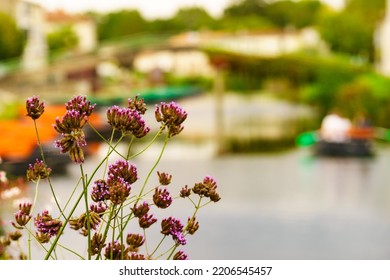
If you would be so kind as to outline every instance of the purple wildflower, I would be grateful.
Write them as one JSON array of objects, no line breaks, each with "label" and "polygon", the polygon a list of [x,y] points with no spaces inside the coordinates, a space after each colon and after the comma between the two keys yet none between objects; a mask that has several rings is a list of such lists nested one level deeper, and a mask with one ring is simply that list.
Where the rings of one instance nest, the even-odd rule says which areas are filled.
[{"label": "purple wildflower", "polygon": [[149,228],[150,226],[156,222],[157,222],[157,219],[153,217],[153,214],[147,215],[149,214],[146,214],[139,218],[139,225],[140,227],[146,229],[144,228]]},{"label": "purple wildflower", "polygon": [[170,218],[163,219],[161,223],[162,230],[161,233],[165,235],[171,235],[174,241],[181,245],[185,245],[186,244],[186,240],[183,234],[183,226],[180,220],[176,219],[172,217],[168,217]]},{"label": "purple wildflower", "polygon": [[134,252],[138,250],[138,248],[144,244],[145,240],[144,236],[143,236],[139,234],[134,234],[132,233],[127,235],[126,241],[129,246],[130,251]]},{"label": "purple wildflower", "polygon": [[17,226],[13,221],[12,224],[15,228],[22,229],[23,229],[23,225],[24,226],[30,221],[31,217],[32,216],[27,213],[23,212],[22,210],[18,210],[14,215]]},{"label": "purple wildflower", "polygon": [[106,182],[105,180],[98,180],[94,182],[94,185],[92,189],[91,197],[93,201],[98,202],[108,200],[110,197],[109,191],[109,187]]},{"label": "purple wildflower", "polygon": [[140,113],[138,114],[144,115],[147,110],[146,105],[143,98],[140,98],[140,100],[138,95],[134,97],[134,99],[129,98],[128,101],[128,108],[136,111]]},{"label": "purple wildflower", "polygon": [[131,187],[130,184],[120,177],[119,177],[114,180],[108,182],[109,190],[110,200],[113,204],[118,205],[122,204],[127,198],[130,194]]},{"label": "purple wildflower", "polygon": [[106,248],[105,250],[104,257],[105,255],[106,259],[113,260],[121,260],[123,254],[123,258],[126,259],[128,254],[128,250],[126,249],[125,249],[124,245],[119,243],[118,241],[114,241],[113,243],[109,243]]},{"label": "purple wildflower", "polygon": [[182,251],[178,251],[173,257],[173,260],[186,260],[188,259],[188,255]]},{"label": "purple wildflower", "polygon": [[216,190],[217,188],[217,184],[214,178],[210,177],[211,176],[206,176],[203,181],[204,182],[196,183],[193,188],[194,189],[192,189],[194,193],[199,195],[200,196],[208,197],[211,201],[216,202],[220,200],[220,197]]},{"label": "purple wildflower", "polygon": [[137,169],[135,165],[131,164],[127,161],[123,160],[117,160],[114,164],[110,165],[108,171],[109,177],[108,181],[115,180],[118,178],[122,178],[125,181],[130,184],[134,183],[138,178],[137,175]]},{"label": "purple wildflower", "polygon": [[180,107],[176,102],[173,101],[168,104],[162,101],[158,107],[156,104],[155,113],[155,117],[157,121],[162,123],[162,125],[168,127],[168,136],[171,137],[180,133],[183,129],[182,123],[184,122],[187,117],[187,112]]},{"label": "purple wildflower", "polygon": [[44,179],[50,176],[52,170],[46,166],[42,160],[40,160],[36,159],[36,163],[35,161],[34,165],[30,164],[26,175],[28,180],[31,181],[36,181],[39,179]]},{"label": "purple wildflower", "polygon": [[140,218],[148,213],[150,209],[149,205],[146,201],[142,203],[144,204],[138,205],[140,206],[135,205],[132,209],[133,213],[135,217]]},{"label": "purple wildflower", "polygon": [[168,190],[166,189],[162,189],[156,188],[153,196],[153,200],[156,206],[160,208],[164,209],[170,206],[173,200]]},{"label": "purple wildflower", "polygon": [[103,216],[103,215],[107,209],[107,205],[100,201],[101,202],[99,202],[95,204],[90,205],[90,211],[92,211],[98,214],[100,217]]},{"label": "purple wildflower", "polygon": [[31,97],[26,100],[26,104],[27,116],[28,116],[35,120],[36,119],[38,119],[43,113],[45,108],[45,104],[44,102],[40,102],[38,97],[36,96],[32,96],[34,97]]},{"label": "purple wildflower", "polygon": [[65,104],[68,111],[73,111],[71,110],[77,111],[81,114],[80,115],[90,116],[92,113],[96,105],[96,104],[91,105],[91,102],[87,100],[85,96],[76,96],[70,100]]},{"label": "purple wildflower", "polygon": [[38,232],[42,233],[43,234],[47,234],[51,236],[53,236],[57,235],[62,225],[61,221],[57,219],[53,219],[51,215],[49,214],[47,210],[43,210],[42,214],[38,214],[36,218],[34,218],[34,223],[37,228]]},{"label": "purple wildflower", "polygon": [[172,175],[169,174],[164,172],[160,173],[161,172],[157,171],[157,176],[158,174],[160,184],[163,185],[169,185],[172,179]]},{"label": "purple wildflower", "polygon": [[85,136],[82,130],[87,121],[87,117],[84,113],[80,114],[80,111],[71,110],[66,112],[66,113],[61,120],[58,118],[56,119],[56,123],[53,128],[64,137],[59,140],[55,141],[55,146],[60,148],[61,153],[65,153],[69,152],[71,160],[77,163],[81,163],[84,162],[84,153],[82,147],[86,146]]},{"label": "purple wildflower", "polygon": [[120,108],[115,105],[107,109],[107,116],[108,122],[113,128],[118,130],[125,134],[131,133],[138,138],[142,138],[150,131],[150,127],[146,127],[145,121],[141,117],[140,113],[138,111],[127,108]]}]

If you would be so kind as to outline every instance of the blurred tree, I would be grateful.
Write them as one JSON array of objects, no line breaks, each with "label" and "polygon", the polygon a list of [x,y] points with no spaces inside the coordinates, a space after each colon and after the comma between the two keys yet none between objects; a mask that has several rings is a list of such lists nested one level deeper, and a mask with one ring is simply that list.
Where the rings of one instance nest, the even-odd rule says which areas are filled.
[{"label": "blurred tree", "polygon": [[275,26],[273,23],[266,18],[257,16],[255,15],[249,15],[245,17],[227,16],[225,16],[218,20],[218,28],[221,29],[230,31],[253,30],[274,28]]},{"label": "blurred tree", "polygon": [[333,52],[346,53],[353,56],[357,56],[366,60],[372,61],[373,57],[373,29],[361,18],[352,14],[342,12],[329,15],[322,19],[319,25],[319,30],[322,37],[328,44]]},{"label": "blurred tree", "polygon": [[180,9],[176,14],[171,20],[176,30],[181,31],[197,30],[204,29],[213,29],[217,21],[209,15],[205,9],[198,7],[193,7],[189,8]]},{"label": "blurred tree", "polygon": [[289,26],[293,26],[299,29],[309,26],[314,25],[317,19],[320,10],[322,5],[319,1],[315,0],[306,0],[302,1],[277,1],[271,3],[265,7],[265,16],[272,22],[276,25],[282,28]]},{"label": "blurred tree", "polygon": [[263,16],[264,14],[264,8],[267,6],[268,2],[267,0],[235,0],[237,1],[233,1],[231,5],[227,7],[224,11],[224,16],[237,17],[245,17],[251,15]]},{"label": "blurred tree", "polygon": [[142,32],[146,30],[146,21],[137,10],[121,10],[123,11],[114,12],[103,15],[100,19],[98,26],[98,34],[99,40],[103,40],[116,38],[137,33]]},{"label": "blurred tree", "polygon": [[373,63],[375,57],[374,38],[375,30],[380,22],[383,18],[385,7],[385,0],[373,0],[369,1],[363,0],[348,0],[345,9],[339,12],[329,12],[323,13],[319,22],[318,27],[322,37],[328,44],[333,51],[344,53],[364,59]]},{"label": "blurred tree", "polygon": [[0,13],[0,59],[5,59],[20,56],[23,50],[25,40],[25,36],[24,36],[22,31],[18,29],[14,20],[9,16],[3,13]]},{"label": "blurred tree", "polygon": [[59,29],[48,34],[47,37],[48,46],[50,51],[59,51],[70,50],[77,46],[79,40],[76,34],[73,30],[71,26],[67,25],[60,28]]}]

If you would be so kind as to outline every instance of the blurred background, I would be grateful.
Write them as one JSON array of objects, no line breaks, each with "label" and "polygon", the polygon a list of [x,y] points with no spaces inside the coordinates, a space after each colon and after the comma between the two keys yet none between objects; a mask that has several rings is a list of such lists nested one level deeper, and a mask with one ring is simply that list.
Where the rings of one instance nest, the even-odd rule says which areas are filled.
[{"label": "blurred background", "polygon": [[[390,259],[390,136],[390,16],[390,1],[383,0],[295,1],[278,0],[162,1],[90,1],[0,0],[0,126],[2,130],[0,141],[1,170],[0,199],[0,235],[8,228],[21,198],[32,198],[35,188],[23,179],[27,166],[37,158],[35,131],[31,119],[25,118],[25,99],[36,94],[47,103],[47,110],[38,123],[47,152],[59,169],[52,180],[61,203],[66,203],[70,180],[78,182],[78,168],[52,148],[56,134],[51,125],[64,111],[63,104],[75,95],[85,95],[100,108],[93,119],[95,126],[104,128],[105,109],[112,105],[125,105],[128,98],[140,95],[148,103],[147,122],[154,129],[158,129],[153,113],[154,103],[177,100],[188,113],[184,131],[170,142],[158,170],[173,174],[173,184],[177,189],[201,181],[205,175],[213,175],[217,180],[222,200],[215,205],[210,205],[199,214],[200,230],[190,240],[185,249],[191,259]],[[321,124],[324,117],[335,108],[345,117],[352,121],[362,114],[370,121],[374,136],[361,142],[370,146],[370,156],[340,153],[329,156],[316,152]],[[159,142],[135,161],[141,173],[147,174],[162,147]],[[49,188],[43,183],[40,189],[36,211],[55,208]],[[104,150],[94,137],[85,167],[92,171],[94,163],[103,158]],[[341,149],[350,149],[349,141]]]}]

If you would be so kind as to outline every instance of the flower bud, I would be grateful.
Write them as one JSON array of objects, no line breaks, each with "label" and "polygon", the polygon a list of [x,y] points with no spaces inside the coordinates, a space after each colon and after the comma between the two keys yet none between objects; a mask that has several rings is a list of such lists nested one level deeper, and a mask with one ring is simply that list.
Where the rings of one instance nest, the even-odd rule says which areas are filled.
[{"label": "flower bud", "polygon": [[139,249],[138,248],[144,244],[145,240],[143,236],[139,234],[128,234],[126,239],[127,243],[129,246],[130,251],[135,252]]},{"label": "flower bud", "polygon": [[43,113],[45,108],[45,104],[44,102],[40,102],[38,97],[36,96],[32,96],[34,97],[31,97],[26,100],[26,104],[27,116],[28,116],[35,120],[36,119],[38,119]]},{"label": "flower bud", "polygon": [[99,254],[106,244],[105,243],[105,239],[103,238],[103,234],[99,233],[95,233],[92,237],[91,242],[91,255],[94,255]]},{"label": "flower bud", "polygon": [[169,185],[171,181],[172,177],[173,176],[167,173],[160,173],[158,170],[157,172],[159,179],[159,181],[161,185]]},{"label": "flower bud", "polygon": [[153,200],[156,206],[162,209],[164,209],[170,206],[173,200],[168,190],[166,189],[162,189],[156,188],[153,196]]},{"label": "flower bud", "polygon": [[186,255],[183,251],[179,251],[173,256],[173,260],[187,260],[188,258],[187,253]]},{"label": "flower bud", "polygon": [[154,215],[152,214],[150,215],[146,214],[145,215],[139,218],[139,226],[142,228],[148,228],[158,220],[152,216]]}]

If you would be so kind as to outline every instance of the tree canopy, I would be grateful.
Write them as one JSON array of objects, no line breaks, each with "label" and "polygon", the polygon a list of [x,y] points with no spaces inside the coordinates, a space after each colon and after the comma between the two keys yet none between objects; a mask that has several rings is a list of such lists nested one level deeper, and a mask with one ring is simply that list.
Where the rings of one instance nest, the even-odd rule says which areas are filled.
[{"label": "tree canopy", "polygon": [[24,43],[24,39],[23,32],[17,28],[15,21],[11,17],[4,13],[0,13],[0,59],[6,59],[20,56],[23,50]]}]

